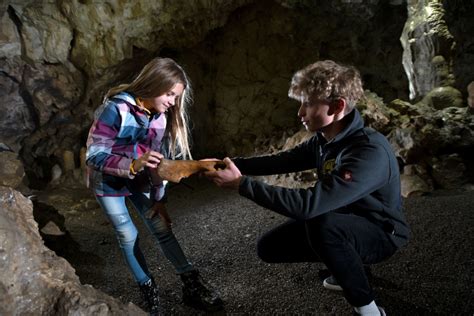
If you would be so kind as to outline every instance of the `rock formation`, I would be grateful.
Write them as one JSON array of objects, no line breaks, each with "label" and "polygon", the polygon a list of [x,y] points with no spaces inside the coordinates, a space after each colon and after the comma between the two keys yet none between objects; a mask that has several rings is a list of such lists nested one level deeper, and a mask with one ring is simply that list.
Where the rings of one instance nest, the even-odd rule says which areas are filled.
[{"label": "rock formation", "polygon": [[66,260],[56,255],[49,249],[44,246],[43,241],[38,231],[38,225],[33,216],[33,206],[31,201],[20,193],[8,187],[0,186],[0,254],[0,272],[2,276],[0,280],[0,315],[129,315],[147,315],[140,309],[131,303],[126,305],[89,285],[82,285],[74,270]]},{"label": "rock formation", "polygon": [[434,88],[441,86],[446,86],[454,84],[453,69],[453,56],[455,43],[454,38],[450,32],[444,17],[445,13],[441,0],[417,0],[415,1],[408,1],[408,17],[401,38],[401,42],[404,48],[403,59],[403,65],[409,79],[410,99],[426,95],[430,91]]},{"label": "rock formation", "polygon": [[[295,71],[316,60],[331,59],[356,66],[362,73],[367,98],[359,107],[367,123],[387,135],[400,160],[403,196],[422,194],[437,188],[469,188],[474,182],[474,93],[468,84],[474,81],[473,20],[474,2],[467,0],[401,0],[379,1],[347,0],[325,1],[301,0],[168,0],[146,1],[117,0],[97,1],[72,0],[44,1],[27,0],[19,1],[0,1],[0,110],[0,186],[0,314],[66,314],[89,315],[125,314],[138,315],[143,312],[133,305],[124,305],[87,285],[81,285],[71,266],[44,246],[42,239],[59,253],[68,250],[56,245],[59,239],[67,237],[62,218],[53,214],[56,220],[37,216],[38,225],[32,217],[32,202],[14,189],[24,192],[49,186],[79,186],[84,178],[84,144],[94,113],[107,89],[115,85],[130,80],[141,67],[157,55],[175,58],[187,70],[193,82],[195,99],[191,115],[193,123],[194,157],[246,155],[275,152],[289,148],[309,137],[301,128],[296,118],[297,105],[287,99],[288,82]],[[291,187],[306,186],[317,180],[312,170],[297,174],[266,177],[265,181]],[[36,204],[34,210],[46,210],[49,206]]]},{"label": "rock formation", "polygon": [[[83,180],[83,148],[88,129],[92,122],[94,110],[99,105],[106,90],[112,86],[130,79],[151,58],[157,55],[172,57],[186,68],[194,84],[195,102],[192,112],[195,157],[244,155],[263,152],[270,147],[281,149],[286,137],[297,132],[299,128],[295,113],[297,105],[287,99],[288,83],[294,71],[317,59],[332,59],[357,66],[361,71],[366,88],[383,104],[377,112],[365,111],[365,119],[390,137],[406,164],[421,164],[436,187],[443,187],[443,183],[435,179],[434,165],[441,166],[455,154],[466,167],[466,174],[471,175],[472,146],[464,135],[460,144],[452,144],[459,129],[469,136],[473,131],[468,118],[463,118],[467,84],[473,80],[472,39],[467,36],[474,28],[471,15],[473,4],[469,1],[418,0],[414,1],[373,1],[243,0],[158,1],[144,2],[113,0],[98,3],[78,0],[50,2],[27,0],[23,1],[5,1],[0,4],[0,81],[3,115],[0,119],[0,142],[23,160],[29,187],[39,188],[64,181],[79,182]],[[429,134],[449,138],[429,147],[430,142],[422,143],[424,130],[431,130]],[[410,92],[413,104],[403,106],[403,113],[394,113],[408,98]],[[422,117],[426,106],[430,109],[428,117]],[[461,147],[467,154],[457,152]],[[436,130],[442,122],[441,131]],[[416,148],[401,148],[406,145]]]}]

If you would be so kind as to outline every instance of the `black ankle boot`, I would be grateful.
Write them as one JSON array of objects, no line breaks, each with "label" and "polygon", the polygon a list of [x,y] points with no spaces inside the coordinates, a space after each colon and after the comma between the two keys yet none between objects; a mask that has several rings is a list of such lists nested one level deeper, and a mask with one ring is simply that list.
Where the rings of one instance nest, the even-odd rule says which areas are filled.
[{"label": "black ankle boot", "polygon": [[147,305],[147,307],[149,311],[151,316],[157,316],[161,314],[160,309],[159,296],[158,292],[158,288],[153,279],[152,278],[149,280],[141,285],[139,285],[143,298],[145,301]]},{"label": "black ankle boot", "polygon": [[183,289],[183,301],[185,304],[195,308],[207,311],[215,311],[223,309],[223,303],[217,292],[208,285],[206,283],[200,276],[198,270],[194,270],[181,274],[180,276],[184,284]]}]

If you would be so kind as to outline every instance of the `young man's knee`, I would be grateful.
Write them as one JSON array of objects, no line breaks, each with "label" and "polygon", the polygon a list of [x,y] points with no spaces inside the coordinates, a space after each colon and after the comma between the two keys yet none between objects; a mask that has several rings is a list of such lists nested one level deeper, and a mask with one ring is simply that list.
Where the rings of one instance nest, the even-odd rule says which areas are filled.
[{"label": "young man's knee", "polygon": [[331,215],[332,214],[327,213],[314,218],[307,222],[307,230],[309,241],[313,249],[320,253],[322,248],[327,247],[331,247],[335,244],[343,243],[347,238],[343,228],[341,229],[336,217]]},{"label": "young man's knee", "polygon": [[265,235],[258,240],[257,245],[257,256],[263,261],[267,263],[275,263],[275,253],[273,243],[270,242],[268,238],[265,238]]},{"label": "young man's knee", "polygon": [[313,218],[307,221],[307,227],[310,232],[319,234],[323,236],[336,233],[339,231],[338,222],[337,218],[331,213],[326,213]]}]

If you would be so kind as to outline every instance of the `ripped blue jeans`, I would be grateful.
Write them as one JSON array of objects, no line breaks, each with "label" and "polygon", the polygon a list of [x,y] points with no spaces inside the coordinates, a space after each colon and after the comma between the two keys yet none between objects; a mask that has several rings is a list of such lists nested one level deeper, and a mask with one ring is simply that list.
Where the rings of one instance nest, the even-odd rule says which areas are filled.
[{"label": "ripped blue jeans", "polygon": [[127,197],[123,196],[96,196],[97,200],[114,228],[118,242],[127,263],[134,277],[138,284],[142,284],[149,280],[151,276],[147,266],[146,261],[139,245],[138,231],[131,218],[126,203],[126,199],[130,200],[148,229],[158,242],[162,252],[165,256],[174,266],[178,274],[193,270],[194,268],[185,255],[172,230],[157,216],[151,219],[146,218],[145,214],[153,204],[147,193],[135,193]]}]

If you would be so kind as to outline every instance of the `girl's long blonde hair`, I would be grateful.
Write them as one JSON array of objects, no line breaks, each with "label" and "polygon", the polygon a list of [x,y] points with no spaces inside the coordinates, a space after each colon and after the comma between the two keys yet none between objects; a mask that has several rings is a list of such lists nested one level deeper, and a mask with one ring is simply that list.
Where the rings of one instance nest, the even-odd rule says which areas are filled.
[{"label": "girl's long blonde hair", "polygon": [[190,146],[187,107],[192,103],[192,92],[191,83],[183,68],[170,58],[163,58],[157,57],[152,60],[145,66],[134,80],[128,84],[124,84],[111,88],[106,94],[105,98],[109,98],[121,92],[125,91],[131,93],[134,97],[143,99],[150,98],[154,98],[163,95],[173,88],[175,84],[180,83],[184,85],[184,91],[174,106],[167,110],[168,120],[167,129],[170,138],[168,150],[172,159],[180,157],[184,159],[192,159],[190,151]]}]

